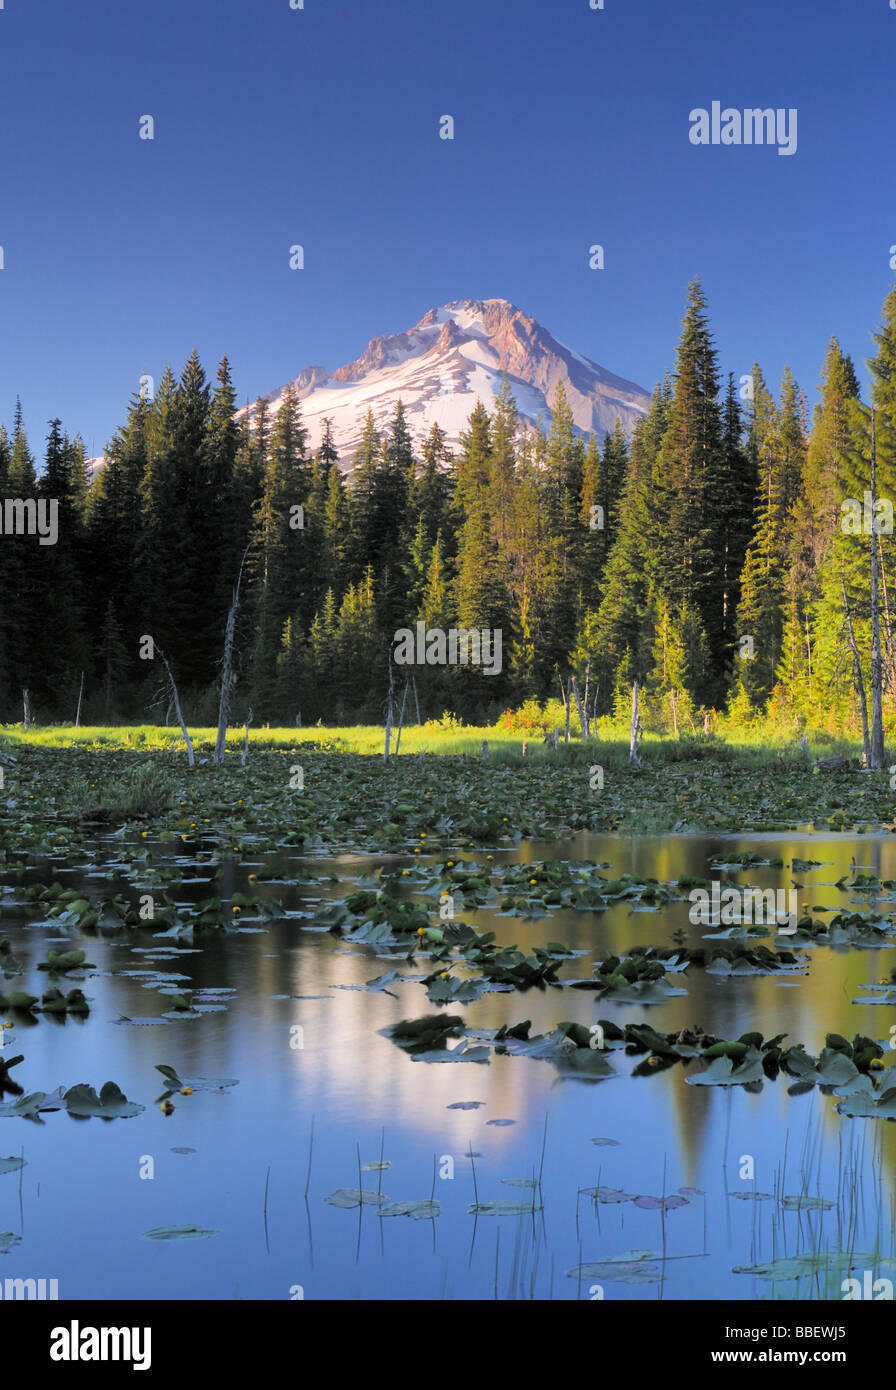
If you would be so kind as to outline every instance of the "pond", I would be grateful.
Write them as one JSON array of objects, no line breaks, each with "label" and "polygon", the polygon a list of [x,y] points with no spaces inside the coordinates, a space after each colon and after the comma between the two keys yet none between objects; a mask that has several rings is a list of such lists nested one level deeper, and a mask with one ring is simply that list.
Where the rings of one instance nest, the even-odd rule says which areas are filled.
[{"label": "pond", "polygon": [[[892,1007],[854,1002],[891,975],[891,947],[792,943],[799,969],[720,976],[694,963],[665,977],[677,990],[657,1004],[631,1003],[563,983],[591,979],[594,963],[637,947],[708,946],[685,891],[667,901],[631,894],[600,910],[536,903],[511,916],[493,899],[472,912],[457,904],[456,919],[527,951],[554,941],[584,954],[562,958],[556,982],[524,990],[505,986],[448,1007],[431,1003],[421,980],[438,970],[425,952],[356,943],[314,921],[348,894],[389,884],[396,897],[424,904],[436,929],[441,898],[426,871],[471,860],[499,879],[507,866],[567,860],[635,881],[716,878],[797,892],[812,913],[879,913],[886,929],[896,876],[896,838],[831,835],[595,835],[435,854],[306,857],[291,848],[236,862],[215,859],[201,842],[172,845],[97,836],[88,851],[5,874],[1,930],[21,971],[0,989],[83,988],[90,1015],[6,1012],[2,1059],[25,1053],[11,1075],[26,1094],[114,1081],[141,1113],[107,1120],[49,1108],[30,1120],[0,1117],[0,1155],[26,1160],[0,1175],[3,1276],[57,1278],[60,1299],[735,1299],[836,1297],[847,1274],[893,1277],[895,1129],[882,1118],[848,1118],[835,1108],[843,1096],[783,1073],[744,1085],[693,1085],[701,1059],[646,1067],[648,1055],[610,1046],[603,1070],[572,1070],[562,1050],[547,1058],[496,1050],[488,1031],[530,1021],[529,1037],[552,1034],[559,1022],[645,1024],[665,1035],[687,1028],[730,1041],[752,1030],[819,1055],[828,1033],[879,1041],[889,1066]],[[152,926],[86,936],[48,917],[48,900],[25,896],[29,885],[55,883],[88,899],[165,894],[179,904],[246,896],[235,930],[175,938]],[[486,1059],[442,1065],[419,1059],[380,1030],[435,1013],[460,1015],[472,1037],[450,1042]],[[84,948],[91,966],[58,975],[36,971],[48,952]],[[193,1228],[191,1239],[145,1238],[169,1227]],[[747,853],[782,863],[739,868],[731,862]],[[518,1212],[489,1210],[490,1203],[516,1203]],[[405,1213],[393,1203],[434,1203]]]}]

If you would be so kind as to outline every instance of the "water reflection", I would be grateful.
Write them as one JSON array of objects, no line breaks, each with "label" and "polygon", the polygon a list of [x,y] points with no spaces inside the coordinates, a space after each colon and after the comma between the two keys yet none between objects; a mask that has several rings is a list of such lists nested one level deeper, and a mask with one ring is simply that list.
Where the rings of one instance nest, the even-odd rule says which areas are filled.
[{"label": "water reflection", "polygon": [[[140,1117],[107,1123],[48,1113],[40,1125],[5,1118],[5,1153],[25,1149],[20,1216],[15,1178],[0,1178],[0,1225],[23,1239],[5,1258],[9,1277],[36,1270],[60,1280],[60,1297],[287,1298],[298,1284],[307,1298],[588,1298],[599,1283],[605,1298],[838,1297],[835,1269],[776,1285],[733,1269],[796,1254],[843,1247],[892,1255],[894,1131],[888,1123],[844,1120],[818,1091],[790,1098],[787,1077],[765,1083],[760,1093],[689,1086],[680,1064],[651,1077],[630,1078],[631,1059],[613,1054],[614,1077],[594,1084],[564,1078],[547,1062],[495,1055],[489,1064],[429,1065],[414,1061],[378,1032],[389,1023],[433,1011],[418,982],[397,982],[391,995],[353,989],[397,964],[325,933],[310,933],[293,917],[260,934],[231,934],[159,966],[189,975],[192,988],[235,990],[226,1011],[158,1025],[121,1025],[117,1019],[160,1018],[166,997],[117,971],[151,968],[154,937],[90,941],[88,955],[103,972],[84,986],[93,1006],[89,1020],[15,1026],[26,1059],[16,1073],[26,1092],[113,1079],[148,1108]],[[493,1028],[530,1018],[532,1034],[550,1031],[560,1020],[646,1022],[663,1031],[696,1025],[725,1038],[753,1029],[819,1050],[827,1032],[888,1038],[890,1009],[852,1003],[865,985],[889,974],[892,952],[812,948],[808,977],[719,979],[692,967],[685,980],[688,993],[654,1008],[596,1001],[590,992],[557,988],[489,994],[459,1010],[472,1028]],[[611,872],[668,879],[706,874],[710,856],[760,848],[785,862],[733,876],[765,888],[805,884],[800,900],[841,910],[852,898],[833,885],[855,862],[881,879],[896,878],[896,841],[887,837],[585,836],[494,851],[496,860],[570,859],[612,863]],[[590,953],[563,968],[562,978],[590,975],[592,960],[639,944],[667,945],[679,927],[693,946],[702,940],[684,902],[636,913],[624,901],[599,914],[564,910],[533,924],[482,909],[468,920],[523,948],[555,939]],[[295,907],[345,892],[345,880],[384,860],[302,861],[340,874],[341,884],[249,884],[247,866],[226,866],[219,884],[177,885],[178,901],[241,890]],[[390,1169],[362,1172],[361,1181],[397,1201],[429,1199],[433,1186],[442,1213],[435,1221],[378,1217],[373,1205],[346,1212],[322,1201],[336,1187],[358,1187],[358,1165],[378,1161],[382,1143]],[[567,1278],[566,1270],[635,1249],[667,1255],[647,1282]],[[12,905],[4,908],[2,926],[34,987],[36,965],[58,934]],[[174,1096],[174,1114],[161,1114],[158,1063],[173,1064],[181,1075],[240,1079],[232,1092]],[[531,1179],[545,1148],[536,1210],[524,1216],[470,1216],[472,1201],[531,1201],[531,1191],[501,1181]],[[697,1187],[675,1211],[596,1201],[578,1190],[595,1186],[655,1197]],[[141,1240],[141,1232],[171,1222],[209,1227],[219,1233],[209,1240],[167,1246]],[[804,1192],[835,1201],[831,1211],[783,1210],[780,1198]],[[299,860],[291,850],[265,859],[267,871],[294,876]],[[54,878],[97,894],[97,881],[55,864]],[[793,857],[826,861],[822,869],[795,873]],[[403,974],[426,973],[426,962],[401,963]],[[315,1122],[308,1199],[305,1203],[312,1116]],[[152,1179],[139,1176],[147,1155],[155,1161]],[[482,1101],[478,1109],[449,1109],[457,1101]],[[101,891],[135,891],[124,881]],[[290,1046],[299,1024],[303,1047]]]}]

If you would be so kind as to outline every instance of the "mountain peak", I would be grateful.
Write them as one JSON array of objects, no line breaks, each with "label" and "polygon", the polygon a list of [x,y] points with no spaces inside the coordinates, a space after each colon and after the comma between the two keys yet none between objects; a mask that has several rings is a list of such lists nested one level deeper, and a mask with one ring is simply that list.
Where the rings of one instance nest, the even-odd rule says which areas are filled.
[{"label": "mountain peak", "polygon": [[[361,356],[328,374],[321,366],[305,368],[291,384],[301,401],[311,448],[319,442],[324,417],[330,417],[342,468],[349,467],[369,407],[380,432],[386,428],[399,398],[403,402],[409,428],[419,446],[435,422],[446,431],[449,443],[455,445],[478,398],[490,409],[503,374],[507,374],[522,420],[547,422],[556,386],[562,381],[577,429],[600,436],[612,430],[619,419],[629,431],[650,402],[644,389],[615,375],[556,340],[544,327],[505,298],[456,300],[431,309],[409,330],[372,338]],[[275,410],[285,387],[264,397]]]}]

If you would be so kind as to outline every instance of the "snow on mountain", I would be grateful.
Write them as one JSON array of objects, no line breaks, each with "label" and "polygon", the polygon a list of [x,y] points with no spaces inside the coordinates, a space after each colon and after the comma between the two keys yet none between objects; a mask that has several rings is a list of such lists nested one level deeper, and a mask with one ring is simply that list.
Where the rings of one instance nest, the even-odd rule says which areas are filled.
[{"label": "snow on mountain", "polygon": [[[410,331],[372,338],[362,356],[329,374],[322,366],[307,367],[292,383],[300,399],[312,449],[320,442],[323,418],[330,417],[341,466],[346,469],[359,442],[368,407],[379,430],[385,430],[399,398],[403,402],[409,427],[419,446],[435,422],[446,431],[450,444],[456,444],[478,399],[489,409],[506,371],[521,416],[533,424],[539,416],[546,427],[556,386],[562,380],[577,428],[603,437],[620,419],[628,433],[647,408],[650,396],[641,387],[617,376],[556,340],[545,328],[504,299],[456,301],[430,310]],[[285,385],[263,397],[275,411]]]}]

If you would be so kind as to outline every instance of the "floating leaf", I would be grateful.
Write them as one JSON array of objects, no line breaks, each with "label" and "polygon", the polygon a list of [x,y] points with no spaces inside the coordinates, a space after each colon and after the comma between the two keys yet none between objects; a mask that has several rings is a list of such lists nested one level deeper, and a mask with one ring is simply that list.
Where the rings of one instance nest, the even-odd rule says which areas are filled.
[{"label": "floating leaf", "polygon": [[186,1225],[173,1225],[153,1229],[143,1233],[143,1238],[152,1240],[165,1241],[201,1239],[216,1235],[218,1231]]},{"label": "floating leaf", "polygon": [[538,1211],[542,1209],[540,1205],[533,1202],[526,1203],[516,1202],[493,1201],[491,1202],[477,1203],[470,1206],[469,1210],[470,1214],[481,1215],[513,1215],[530,1214],[534,1211]]},{"label": "floating leaf", "polygon": [[365,1190],[341,1188],[324,1198],[325,1202],[336,1207],[349,1209],[364,1204],[380,1206],[387,1204],[390,1199],[382,1194]]},{"label": "floating leaf", "polygon": [[656,1282],[661,1276],[656,1262],[662,1262],[663,1257],[649,1250],[632,1250],[616,1256],[608,1256],[598,1261],[582,1263],[566,1271],[567,1277],[576,1278],[580,1280],[596,1279],[629,1284]]},{"label": "floating leaf", "polygon": [[746,1084],[764,1079],[764,1073],[761,1059],[758,1055],[747,1059],[736,1067],[730,1057],[720,1056],[714,1058],[702,1073],[685,1078],[688,1084],[699,1085],[731,1085]]},{"label": "floating leaf", "polygon": [[99,1097],[91,1086],[81,1083],[71,1088],[65,1093],[63,1098],[69,1113],[75,1116],[98,1116],[105,1119],[133,1117],[145,1110],[145,1106],[128,1100],[116,1083],[109,1081],[102,1086]]},{"label": "floating leaf", "polygon": [[410,1053],[411,1059],[416,1062],[439,1063],[463,1062],[490,1063],[490,1052],[488,1048],[483,1046],[470,1046],[465,1039],[457,1048]]},{"label": "floating leaf", "polygon": [[0,1104],[0,1117],[19,1117],[33,1119],[37,1117],[41,1111],[52,1111],[64,1108],[64,1099],[62,1087],[51,1093],[36,1092],[21,1097],[14,1101]]},{"label": "floating leaf", "polygon": [[836,1251],[832,1252],[818,1252],[779,1258],[773,1261],[754,1265],[733,1267],[732,1272],[748,1274],[773,1282],[781,1282],[814,1276],[819,1272],[836,1273],[848,1269],[873,1269],[885,1263],[894,1263],[889,1260],[882,1260],[880,1256],[870,1253]]},{"label": "floating leaf", "polygon": [[13,1156],[4,1158],[0,1156],[0,1174],[3,1174],[20,1170],[25,1166],[27,1161],[20,1157]]},{"label": "floating leaf", "polygon": [[871,1118],[896,1119],[896,1087],[891,1087],[878,1097],[863,1090],[851,1093],[837,1106],[838,1112],[846,1116],[856,1118]]},{"label": "floating leaf", "polygon": [[394,1202],[384,1207],[380,1207],[377,1213],[378,1217],[409,1216],[414,1220],[433,1219],[441,1214],[441,1209],[439,1203],[433,1200],[425,1200],[421,1201],[412,1201]]}]

